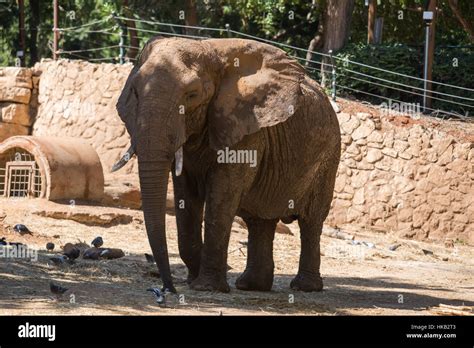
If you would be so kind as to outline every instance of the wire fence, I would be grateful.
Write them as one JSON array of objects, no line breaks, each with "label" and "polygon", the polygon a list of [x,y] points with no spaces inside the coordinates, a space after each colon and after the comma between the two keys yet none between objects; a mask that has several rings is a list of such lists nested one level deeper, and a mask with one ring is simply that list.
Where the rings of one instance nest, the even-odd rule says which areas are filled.
[{"label": "wire fence", "polygon": [[[426,81],[422,78],[408,75],[355,61],[329,54],[313,51],[283,43],[232,30],[228,24],[225,28],[219,28],[192,26],[133,18],[116,15],[111,15],[103,19],[72,27],[56,29],[66,38],[78,38],[88,44],[91,48],[68,50],[58,50],[57,54],[65,57],[82,59],[94,62],[109,62],[122,63],[130,61],[134,62],[136,58],[126,57],[126,51],[130,49],[140,51],[139,47],[124,44],[130,36],[130,31],[136,33],[133,37],[143,43],[151,37],[157,35],[182,37],[196,39],[231,37],[252,39],[282,48],[291,56],[300,61],[310,75],[315,78],[322,81],[334,100],[339,95],[350,94],[362,98],[367,97],[372,100],[390,100],[401,105],[410,104],[423,98],[425,91],[420,85]],[[435,81],[427,80],[431,85],[436,86],[436,90],[431,90],[427,97],[448,106],[442,108],[418,107],[425,112],[437,117],[467,120],[474,111],[474,89]],[[111,35],[118,43],[114,45],[106,45],[98,41],[90,40],[90,36]],[[345,85],[340,82],[342,76],[345,82],[351,80],[362,84],[364,88],[360,89]],[[400,99],[389,97],[383,92],[388,90],[400,92]],[[385,78],[375,75],[379,72],[394,78]],[[103,52],[103,57],[89,57],[98,52]],[[443,88],[448,89],[450,93],[438,90]],[[126,24],[134,22],[133,27]],[[409,100],[408,102],[399,99]]]}]

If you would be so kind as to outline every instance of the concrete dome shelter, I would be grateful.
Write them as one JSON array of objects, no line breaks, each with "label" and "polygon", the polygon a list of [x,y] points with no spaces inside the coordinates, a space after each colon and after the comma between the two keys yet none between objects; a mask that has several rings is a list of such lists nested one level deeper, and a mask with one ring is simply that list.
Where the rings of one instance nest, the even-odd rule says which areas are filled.
[{"label": "concrete dome shelter", "polygon": [[15,198],[23,197],[36,198],[44,198],[50,200],[72,199],[101,200],[104,190],[104,178],[102,166],[99,158],[92,146],[79,139],[43,136],[13,136],[0,143],[0,197]]}]

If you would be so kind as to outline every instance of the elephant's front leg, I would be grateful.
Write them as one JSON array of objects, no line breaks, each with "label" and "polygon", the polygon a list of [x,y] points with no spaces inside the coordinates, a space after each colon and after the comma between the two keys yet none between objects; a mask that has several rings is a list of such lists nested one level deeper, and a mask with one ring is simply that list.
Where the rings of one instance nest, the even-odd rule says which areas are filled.
[{"label": "elephant's front leg", "polygon": [[226,276],[227,270],[227,253],[232,224],[237,211],[241,196],[242,190],[242,179],[237,171],[231,168],[236,165],[228,164],[211,173],[207,183],[205,217],[205,226],[204,243],[201,255],[201,264],[198,278],[191,283],[191,288],[198,290],[215,290],[225,292],[230,291]]},{"label": "elephant's front leg", "polygon": [[196,183],[185,170],[182,175],[177,177],[173,171],[173,176],[175,203],[176,218],[178,235],[178,242],[180,257],[186,265],[188,269],[188,283],[196,279],[199,273],[202,244],[202,227],[204,199],[199,196]]}]

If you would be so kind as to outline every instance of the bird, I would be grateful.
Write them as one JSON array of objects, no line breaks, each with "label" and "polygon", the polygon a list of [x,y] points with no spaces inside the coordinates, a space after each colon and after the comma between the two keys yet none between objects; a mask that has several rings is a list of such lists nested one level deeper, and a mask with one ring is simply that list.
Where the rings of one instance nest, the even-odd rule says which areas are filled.
[{"label": "bird", "polygon": [[67,257],[63,255],[59,255],[59,256],[50,257],[49,260],[51,260],[56,266],[61,265],[65,263],[67,259]]},{"label": "bird", "polygon": [[238,241],[241,245],[246,246],[248,245],[248,241],[242,240],[240,241]]},{"label": "bird", "polygon": [[101,249],[100,249],[93,247],[84,251],[82,258],[84,259],[99,260],[101,252]]},{"label": "bird", "polygon": [[49,259],[57,266],[61,265],[65,263],[71,265],[75,264],[75,261],[73,259],[69,259],[67,256],[63,255],[57,255],[59,256],[50,257]]},{"label": "bird", "polygon": [[396,244],[390,245],[389,248],[390,251],[394,251],[398,249],[398,248],[402,245],[398,243]]},{"label": "bird", "polygon": [[50,282],[50,291],[54,294],[59,298],[62,295],[70,289],[63,287],[61,285],[57,284],[54,284],[51,280]]},{"label": "bird", "polygon": [[77,259],[80,255],[80,249],[76,247],[73,247],[69,248],[65,248],[64,253],[63,253],[68,259],[73,260]]},{"label": "bird", "polygon": [[20,233],[21,235],[28,234],[32,235],[32,233],[25,225],[21,224],[16,224],[13,228],[14,231]]},{"label": "bird", "polygon": [[91,243],[94,247],[99,248],[103,245],[103,241],[102,237],[99,236],[95,238]]},{"label": "bird", "polygon": [[145,253],[145,255],[144,253],[147,262],[150,263],[155,263],[155,260],[153,255]]},{"label": "bird", "polygon": [[166,291],[167,290],[163,291],[158,288],[149,288],[146,290],[151,292],[155,295],[156,299],[156,302],[161,305],[162,303],[163,305],[166,301]]},{"label": "bird", "polygon": [[7,245],[6,238],[4,237],[3,236],[0,240],[0,245]]},{"label": "bird", "polygon": [[55,244],[51,242],[48,242],[46,245],[46,249],[49,251],[53,251],[55,247]]}]

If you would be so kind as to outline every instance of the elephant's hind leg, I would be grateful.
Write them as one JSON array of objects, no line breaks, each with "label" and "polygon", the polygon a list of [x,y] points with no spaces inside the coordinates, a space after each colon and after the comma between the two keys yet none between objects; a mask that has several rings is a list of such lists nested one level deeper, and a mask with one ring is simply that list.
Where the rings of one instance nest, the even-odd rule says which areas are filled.
[{"label": "elephant's hind leg", "polygon": [[245,271],[236,281],[236,286],[238,289],[245,290],[270,291],[272,286],[274,273],[273,250],[273,242],[277,220],[267,220],[256,218],[246,218],[245,221],[247,225],[249,233],[248,242],[248,250],[247,265]]},{"label": "elephant's hind leg", "polygon": [[338,148],[334,157],[338,160],[329,160],[326,164],[319,172],[314,182],[313,187],[314,192],[310,192],[309,206],[305,215],[298,217],[301,239],[301,250],[298,273],[289,286],[295,290],[310,291],[321,291],[323,288],[323,282],[320,273],[320,238],[324,221],[328,215],[332,199],[338,163],[339,150]]},{"label": "elephant's hind leg", "polygon": [[323,288],[323,282],[319,272],[320,266],[320,237],[322,230],[322,222],[307,220],[300,218],[298,221],[299,223],[301,239],[301,251],[298,272],[296,276],[291,282],[290,287],[293,289],[309,292],[310,291],[321,291]]}]

